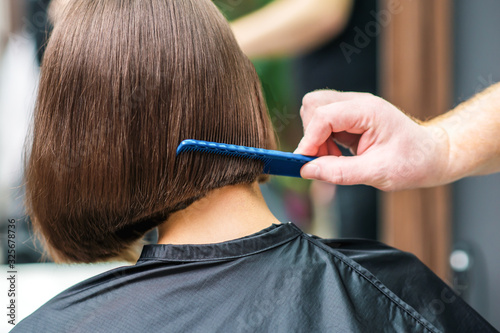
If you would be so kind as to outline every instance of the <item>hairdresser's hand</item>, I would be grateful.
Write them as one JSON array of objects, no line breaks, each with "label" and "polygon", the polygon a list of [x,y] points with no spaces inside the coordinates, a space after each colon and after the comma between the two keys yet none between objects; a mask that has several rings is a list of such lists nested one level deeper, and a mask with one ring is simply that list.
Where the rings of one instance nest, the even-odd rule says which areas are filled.
[{"label": "hairdresser's hand", "polygon": [[[388,191],[433,186],[445,183],[448,164],[448,140],[446,132],[439,127],[418,124],[391,104],[382,99],[369,94],[359,93],[342,93],[334,91],[318,91],[304,96],[301,112],[305,133],[295,153],[322,157],[305,165],[301,171],[302,178],[315,179],[342,185],[366,184]],[[337,143],[350,149],[355,156],[351,157],[341,156]]]}]

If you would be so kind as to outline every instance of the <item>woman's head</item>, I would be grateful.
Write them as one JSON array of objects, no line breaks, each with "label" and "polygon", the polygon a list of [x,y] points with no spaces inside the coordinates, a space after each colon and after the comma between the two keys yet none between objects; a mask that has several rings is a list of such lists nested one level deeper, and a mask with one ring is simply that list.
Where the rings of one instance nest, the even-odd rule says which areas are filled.
[{"label": "woman's head", "polygon": [[149,230],[165,221],[172,212],[182,209],[212,190],[228,185],[253,182],[260,176],[262,163],[226,157],[189,153],[176,159],[175,153],[178,143],[188,138],[267,148],[275,146],[273,133],[254,68],[239,48],[226,21],[209,0],[71,0],[57,21],[45,53],[34,120],[34,131],[26,169],[27,209],[36,227],[42,234],[53,257],[59,261],[91,262],[121,256]]}]

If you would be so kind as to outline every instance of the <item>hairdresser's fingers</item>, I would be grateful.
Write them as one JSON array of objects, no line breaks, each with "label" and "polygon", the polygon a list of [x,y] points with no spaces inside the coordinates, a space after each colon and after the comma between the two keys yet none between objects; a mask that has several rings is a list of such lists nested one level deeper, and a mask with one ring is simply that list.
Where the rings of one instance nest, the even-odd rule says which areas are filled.
[{"label": "hairdresser's fingers", "polygon": [[327,141],[328,153],[328,155],[338,156],[342,156],[342,153],[335,142],[334,143],[333,138],[331,138],[331,139]]},{"label": "hairdresser's fingers", "polygon": [[369,184],[374,180],[374,176],[369,173],[372,168],[368,168],[369,159],[362,156],[344,157],[346,156],[323,156],[303,166],[301,170],[301,176],[306,179],[312,179],[319,180],[334,184],[342,185],[365,184]]},{"label": "hairdresser's fingers", "polygon": [[332,135],[333,138],[337,144],[339,144],[344,147],[350,149],[350,150],[353,155],[357,155],[357,152],[359,143],[361,136],[360,134],[354,134],[343,131],[343,132],[336,133]]},{"label": "hairdresser's fingers", "polygon": [[342,153],[333,139],[333,134],[326,142],[319,147],[318,152],[315,156],[328,156],[326,155],[340,156],[343,154]]},{"label": "hairdresser's fingers", "polygon": [[303,128],[306,129],[313,115],[316,108],[324,106],[329,104],[356,99],[366,95],[367,94],[362,93],[348,92],[341,92],[333,90],[319,90],[306,94],[303,98],[300,113],[302,120],[303,124]]},{"label": "hairdresser's fingers", "polygon": [[299,154],[310,155],[316,155],[319,149],[333,133],[341,132],[345,131],[354,134],[361,134],[369,129],[375,117],[373,110],[369,109],[364,109],[355,101],[342,102],[330,104],[316,109],[312,118],[305,131],[304,136],[295,152]]},{"label": "hairdresser's fingers", "polygon": [[328,155],[328,146],[327,142],[331,139],[328,140],[318,148],[317,156],[324,156]]}]

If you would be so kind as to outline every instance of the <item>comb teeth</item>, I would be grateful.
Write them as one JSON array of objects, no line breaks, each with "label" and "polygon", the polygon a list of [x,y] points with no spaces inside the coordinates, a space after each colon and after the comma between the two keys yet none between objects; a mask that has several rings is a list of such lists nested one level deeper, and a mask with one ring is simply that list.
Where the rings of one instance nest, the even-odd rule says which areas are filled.
[{"label": "comb teeth", "polygon": [[303,165],[315,159],[317,157],[312,157],[284,152],[251,147],[233,145],[197,140],[183,140],[177,148],[177,155],[184,152],[192,151],[206,153],[216,154],[224,156],[238,157],[262,161],[264,164],[263,173],[274,175],[294,177],[300,177],[300,170]]},{"label": "comb teeth", "polygon": [[226,151],[218,149],[214,149],[201,147],[187,146],[177,152],[177,156],[181,153],[188,152],[198,152],[211,154],[215,154],[220,156],[231,157],[235,157],[248,159],[260,161],[264,162],[264,164],[263,173],[268,173],[264,171],[267,170],[270,162],[268,158],[263,157],[256,154],[238,153],[239,152]]}]

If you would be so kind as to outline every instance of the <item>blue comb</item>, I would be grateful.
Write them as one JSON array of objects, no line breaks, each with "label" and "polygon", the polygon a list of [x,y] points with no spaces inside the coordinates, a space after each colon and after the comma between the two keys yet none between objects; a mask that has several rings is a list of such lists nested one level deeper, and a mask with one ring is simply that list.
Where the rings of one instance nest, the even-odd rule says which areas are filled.
[{"label": "blue comb", "polygon": [[273,175],[293,177],[300,177],[300,170],[303,165],[315,159],[316,157],[307,156],[285,152],[249,147],[211,142],[196,140],[184,140],[179,145],[177,149],[177,155],[183,152],[195,151],[200,152],[217,154],[221,155],[247,158],[264,162],[264,166],[263,173]]}]

